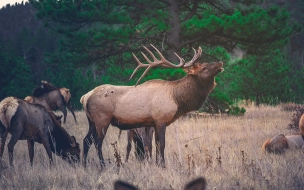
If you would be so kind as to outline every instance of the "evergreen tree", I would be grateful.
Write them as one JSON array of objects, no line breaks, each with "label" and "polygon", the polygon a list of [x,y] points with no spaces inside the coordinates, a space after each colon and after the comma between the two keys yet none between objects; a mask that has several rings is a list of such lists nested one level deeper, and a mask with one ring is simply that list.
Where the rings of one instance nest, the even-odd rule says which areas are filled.
[{"label": "evergreen tree", "polygon": [[236,63],[233,63],[227,66],[227,70],[229,70],[230,80],[230,92],[228,92],[233,99],[253,99],[258,107],[261,103],[265,103],[269,104],[274,100],[278,101],[273,103],[288,101],[287,100],[290,95],[290,81],[289,74],[291,69],[291,65],[287,63],[285,56],[278,49],[270,54],[263,56],[248,56]]},{"label": "evergreen tree", "polygon": [[[295,25],[291,26],[288,22],[289,16],[287,12],[276,7],[267,9],[256,6],[253,0],[232,1],[196,0],[154,0],[150,1],[138,0],[129,1],[113,0],[109,1],[95,0],[61,0],[57,1],[49,0],[30,0],[31,4],[38,10],[37,16],[45,22],[45,24],[66,37],[62,44],[62,49],[56,55],[54,62],[59,59],[61,63],[71,62],[79,66],[97,64],[106,65],[106,60],[113,56],[122,55],[122,53],[141,50],[143,44],[147,46],[151,43],[158,47],[162,47],[163,54],[171,61],[176,61],[175,52],[186,58],[191,56],[191,47],[203,46],[205,50],[219,45],[229,51],[238,46],[247,50],[247,53],[262,54],[268,51],[285,45],[290,34],[299,28]],[[216,58],[205,55],[203,59],[208,61]],[[126,63],[119,60],[117,65]]]}]

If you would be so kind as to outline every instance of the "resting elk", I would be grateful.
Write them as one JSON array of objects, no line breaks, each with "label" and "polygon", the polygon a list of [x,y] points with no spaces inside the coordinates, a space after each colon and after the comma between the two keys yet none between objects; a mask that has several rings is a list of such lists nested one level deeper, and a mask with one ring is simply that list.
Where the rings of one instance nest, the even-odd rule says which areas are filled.
[{"label": "resting elk", "polygon": [[73,116],[76,123],[77,123],[76,117],[71,105],[70,100],[71,97],[70,90],[64,87],[59,89],[50,83],[46,81],[41,81],[41,86],[35,88],[32,93],[33,97],[46,101],[46,102],[51,110],[57,110],[57,109],[61,110],[64,116],[64,123],[66,123],[67,112],[65,107],[67,107],[71,112]]},{"label": "resting elk", "polygon": [[165,163],[164,156],[166,127],[181,116],[190,111],[197,110],[203,105],[209,94],[216,87],[215,76],[224,70],[222,62],[210,63],[198,63],[198,59],[202,53],[202,49],[194,50],[194,55],[191,61],[187,62],[176,54],[180,61],[178,65],[172,63],[165,59],[158,49],[151,45],[159,55],[160,58],[156,58],[150,50],[144,46],[145,49],[153,59],[153,62],[143,53],[142,53],[148,64],[141,63],[137,57],[133,55],[138,64],[131,77],[131,78],[139,68],[143,67],[147,68],[137,82],[137,85],[150,68],[160,65],[161,66],[175,68],[183,68],[187,75],[181,79],[175,81],[157,80],[151,80],[137,86],[116,86],[107,84],[99,86],[89,92],[81,97],[80,101],[83,105],[85,111],[89,122],[89,130],[84,139],[83,148],[83,165],[86,166],[86,160],[89,149],[93,141],[98,151],[101,167],[103,168],[104,164],[104,160],[102,152],[102,144],[109,126],[111,124],[123,130],[148,126],[153,126],[155,130],[156,156],[156,163],[165,167]]},{"label": "resting elk", "polygon": [[297,149],[304,150],[304,114],[303,114],[300,119],[299,124],[300,133],[291,135],[287,135],[279,134],[275,136],[271,139],[266,140],[263,144],[262,146],[262,150],[265,152],[278,154],[283,153],[288,149]]},{"label": "resting elk", "polygon": [[13,166],[13,153],[14,147],[18,140],[27,140],[31,165],[33,164],[34,150],[34,142],[42,143],[47,152],[50,161],[52,161],[52,152],[53,152],[72,163],[79,161],[80,157],[80,148],[74,136],[70,136],[67,131],[63,128],[57,120],[53,112],[49,111],[42,105],[29,103],[23,100],[13,97],[8,97],[0,102],[0,159],[2,159],[6,138],[8,133],[11,133],[11,138],[8,144],[8,148],[10,165]]}]

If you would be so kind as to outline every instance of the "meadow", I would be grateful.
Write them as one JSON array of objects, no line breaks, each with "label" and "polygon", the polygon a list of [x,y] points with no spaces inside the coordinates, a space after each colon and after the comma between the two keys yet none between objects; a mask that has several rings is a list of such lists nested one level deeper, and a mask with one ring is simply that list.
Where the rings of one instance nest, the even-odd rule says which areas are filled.
[{"label": "meadow", "polygon": [[[304,155],[302,150],[288,150],[284,155],[274,155],[264,154],[261,149],[263,142],[268,138],[280,133],[287,135],[293,133],[286,128],[290,121],[292,112],[284,111],[281,106],[261,106],[259,108],[252,106],[245,107],[247,111],[244,116],[207,115],[198,118],[194,117],[190,118],[186,117],[180,118],[167,128],[165,154],[166,168],[157,167],[155,163],[155,147],[153,141],[153,160],[140,162],[135,157],[133,148],[128,162],[124,163],[127,141],[127,132],[123,131],[120,139],[118,139],[119,128],[110,126],[103,144],[103,151],[106,162],[106,167],[102,172],[100,168],[97,153],[93,145],[89,151],[87,168],[83,168],[81,164],[74,167],[53,154],[55,165],[49,168],[49,162],[45,150],[41,144],[35,143],[34,167],[30,167],[27,145],[26,141],[17,141],[14,152],[14,168],[8,168],[0,170],[0,189],[113,189],[113,182],[118,179],[126,181],[135,185],[141,189],[182,189],[185,184],[191,180],[201,176],[205,177],[207,184],[207,189],[221,189],[225,190],[236,189],[276,189],[289,190],[304,189]],[[79,125],[74,124],[72,114],[68,114],[67,123],[63,125],[71,135],[75,135],[82,148],[82,141],[88,130],[88,123],[84,112],[79,110],[76,114]],[[115,150],[113,143],[117,142],[117,151],[122,161],[122,165],[119,169],[116,163],[118,156],[114,156]],[[3,159],[4,165],[8,165],[8,156],[6,145]]]}]

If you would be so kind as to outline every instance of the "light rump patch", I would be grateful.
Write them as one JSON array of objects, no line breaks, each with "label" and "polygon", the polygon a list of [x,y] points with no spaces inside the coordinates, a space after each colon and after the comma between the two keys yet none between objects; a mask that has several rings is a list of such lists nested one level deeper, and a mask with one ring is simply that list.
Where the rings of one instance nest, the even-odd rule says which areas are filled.
[{"label": "light rump patch", "polygon": [[64,98],[66,104],[68,104],[69,100],[70,102],[71,95],[70,90],[64,87],[62,88],[59,89],[59,90],[61,94]]},{"label": "light rump patch", "polygon": [[9,128],[9,125],[12,117],[13,117],[17,110],[18,106],[18,101],[13,97],[8,97],[6,98],[0,102],[0,119],[3,125],[7,128]]}]

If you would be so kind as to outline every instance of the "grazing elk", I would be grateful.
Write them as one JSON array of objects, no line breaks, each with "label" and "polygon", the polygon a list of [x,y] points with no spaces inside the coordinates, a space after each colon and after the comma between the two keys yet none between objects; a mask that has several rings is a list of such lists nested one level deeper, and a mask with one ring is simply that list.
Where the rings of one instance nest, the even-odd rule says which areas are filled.
[{"label": "grazing elk", "polygon": [[0,139],[1,137],[0,146],[0,159],[2,159],[3,152],[6,139],[8,133],[11,133],[11,138],[8,144],[8,148],[10,165],[13,166],[13,149],[18,140],[27,140],[31,165],[33,164],[34,150],[34,142],[42,143],[48,154],[50,161],[52,161],[52,152],[64,159],[75,162],[79,161],[80,157],[80,148],[74,136],[70,136],[67,132],[59,123],[56,119],[54,114],[46,109],[45,107],[38,104],[32,104],[20,99],[13,97],[8,97],[0,102]]},{"label": "grazing elk", "polygon": [[64,87],[59,89],[50,83],[46,81],[41,81],[41,85],[33,90],[32,96],[40,99],[46,101],[49,106],[51,110],[57,110],[57,109],[61,110],[64,116],[64,123],[66,123],[67,112],[65,107],[67,107],[71,112],[73,116],[76,123],[77,123],[76,117],[73,109],[72,108],[70,101],[71,95],[69,89],[65,88]]},{"label": "grazing elk", "polygon": [[[184,190],[205,190],[207,185],[206,180],[204,178],[200,177],[190,182],[185,185]],[[114,190],[138,190],[138,188],[126,182],[120,180],[116,180],[114,184]]]},{"label": "grazing elk", "polygon": [[303,114],[300,119],[299,123],[300,133],[292,135],[284,136],[286,135],[280,134],[275,136],[271,139],[266,140],[263,144],[262,146],[262,150],[265,152],[274,153],[281,154],[279,153],[284,153],[286,149],[300,149],[304,150],[304,114]]},{"label": "grazing elk", "polygon": [[143,160],[144,158],[151,159],[152,157],[152,141],[154,129],[154,127],[143,127],[141,128],[137,128],[129,130],[128,129],[127,135],[127,139],[128,141],[127,146],[127,150],[125,162],[128,162],[129,156],[131,149],[132,146],[132,142],[134,142],[135,147],[135,153],[137,157],[138,160]]},{"label": "grazing elk", "polygon": [[178,66],[166,60],[159,51],[152,45],[151,45],[159,54],[160,59],[157,59],[148,48],[144,47],[154,60],[153,63],[143,52],[142,54],[149,64],[142,64],[134,54],[133,55],[139,65],[134,71],[131,78],[140,67],[148,67],[137,82],[145,75],[150,68],[159,65],[174,68],[183,68],[188,74],[183,78],[175,81],[157,80],[151,80],[137,86],[116,86],[107,84],[99,86],[82,96],[80,100],[86,113],[89,123],[89,130],[84,139],[83,163],[86,167],[86,159],[88,151],[93,140],[98,152],[101,165],[103,168],[104,160],[102,153],[102,143],[105,137],[109,124],[111,124],[123,130],[148,126],[152,126],[155,128],[156,160],[157,164],[161,164],[165,168],[164,156],[166,127],[181,116],[190,111],[197,110],[203,105],[209,94],[216,87],[215,76],[224,70],[222,62],[212,63],[213,64],[196,62],[202,53],[202,49],[194,50],[195,54],[191,61],[185,63],[184,59],[180,57],[176,54],[180,61]]}]

